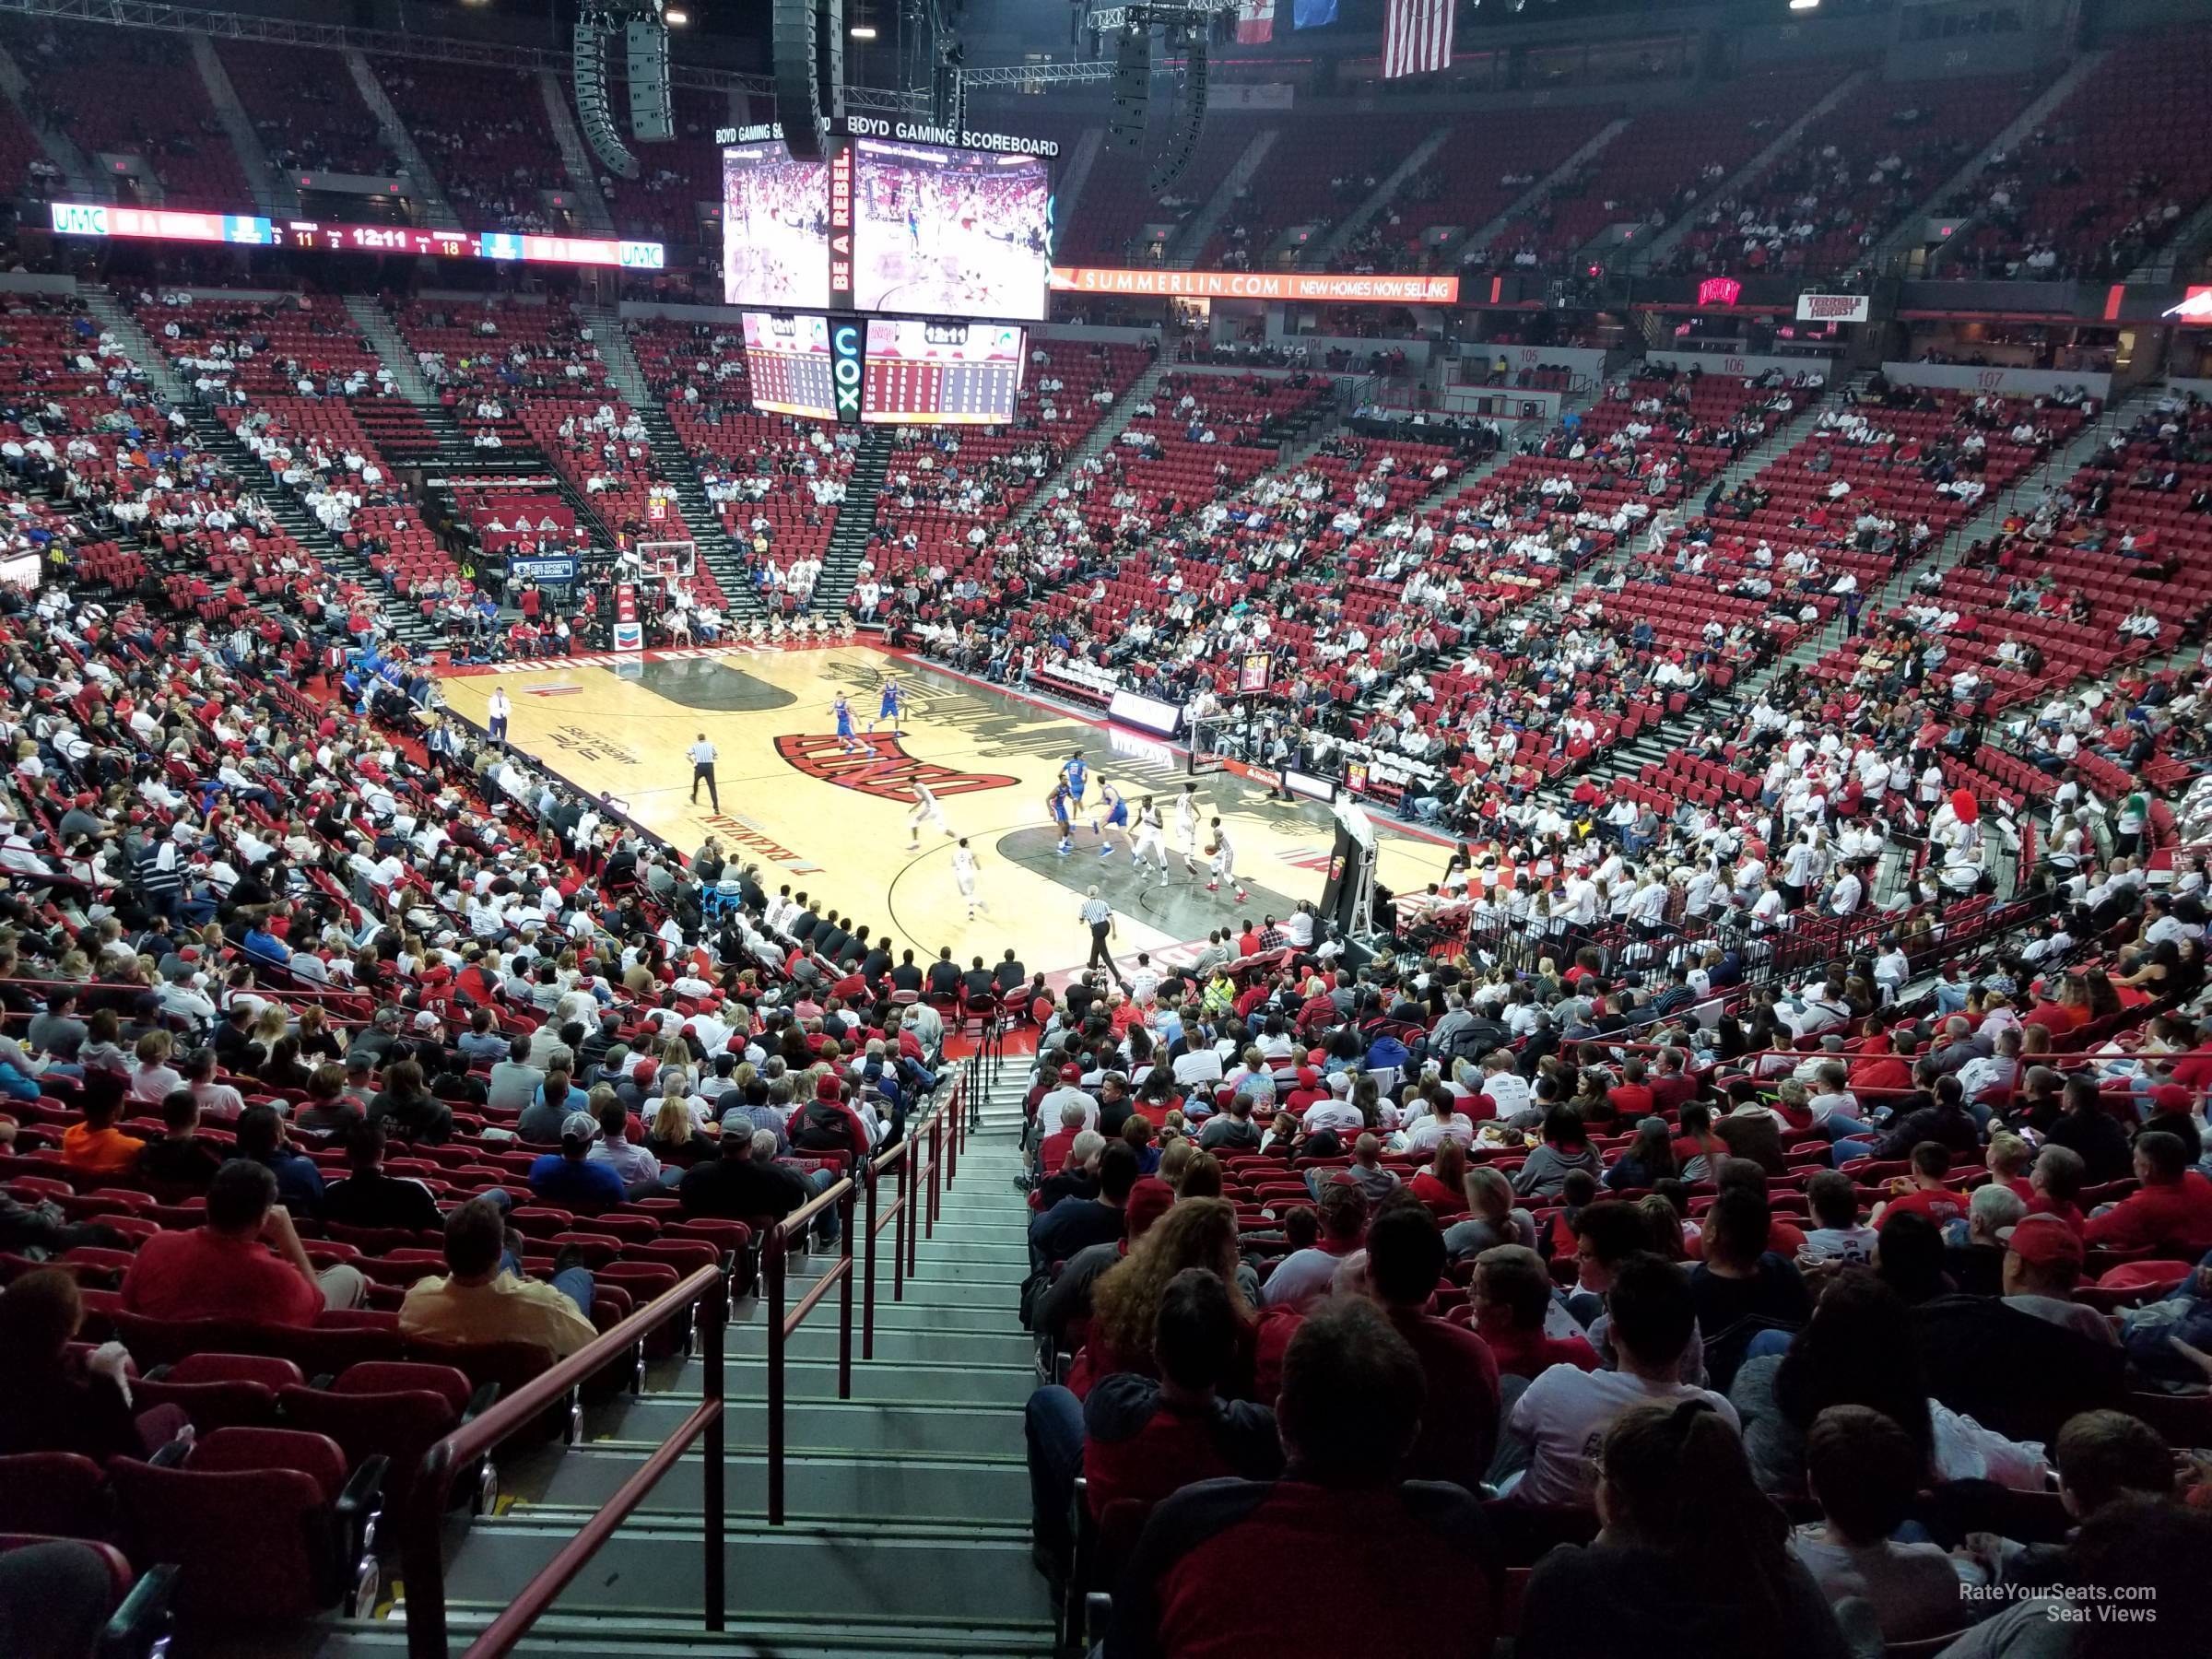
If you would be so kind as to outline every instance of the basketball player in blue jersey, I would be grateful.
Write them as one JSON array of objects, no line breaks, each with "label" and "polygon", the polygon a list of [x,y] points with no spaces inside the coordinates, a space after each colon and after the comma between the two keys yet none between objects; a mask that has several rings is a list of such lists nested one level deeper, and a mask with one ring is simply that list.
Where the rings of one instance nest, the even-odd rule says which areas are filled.
[{"label": "basketball player in blue jersey", "polygon": [[865,751],[865,746],[860,742],[854,731],[852,710],[844,694],[840,692],[833,702],[832,711],[836,724],[836,733],[844,752]]},{"label": "basketball player in blue jersey", "polygon": [[904,704],[903,692],[896,677],[892,677],[885,681],[881,689],[878,714],[870,721],[869,730],[872,735],[879,722],[889,720],[892,725],[892,736],[902,736],[898,724],[903,713]]},{"label": "basketball player in blue jersey", "polygon": [[1125,797],[1102,776],[1099,780],[1100,790],[1099,806],[1101,817],[1094,817],[1092,828],[1100,840],[1100,857],[1110,858],[1114,848],[1109,831],[1119,829],[1127,841],[1130,834],[1129,805]]},{"label": "basketball player in blue jersey", "polygon": [[1065,780],[1055,784],[1048,798],[1048,808],[1060,831],[1056,853],[1065,856],[1072,852],[1071,798]]},{"label": "basketball player in blue jersey", "polygon": [[1069,794],[1074,811],[1078,814],[1082,811],[1088,779],[1088,766],[1080,751],[1073,752],[1061,770],[1061,777]]}]

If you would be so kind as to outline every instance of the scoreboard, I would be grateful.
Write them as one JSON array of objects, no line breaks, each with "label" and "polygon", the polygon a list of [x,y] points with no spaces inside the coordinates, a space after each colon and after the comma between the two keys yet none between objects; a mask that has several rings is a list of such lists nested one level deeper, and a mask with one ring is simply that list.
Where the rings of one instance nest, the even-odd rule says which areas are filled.
[{"label": "scoreboard", "polygon": [[866,323],[861,420],[865,424],[1004,425],[1011,421],[1020,388],[1026,332],[1018,326],[993,324],[875,318]]},{"label": "scoreboard", "polygon": [[784,315],[747,312],[740,316],[752,402],[759,411],[792,415],[829,421],[836,418],[831,348],[827,318],[809,315]]}]

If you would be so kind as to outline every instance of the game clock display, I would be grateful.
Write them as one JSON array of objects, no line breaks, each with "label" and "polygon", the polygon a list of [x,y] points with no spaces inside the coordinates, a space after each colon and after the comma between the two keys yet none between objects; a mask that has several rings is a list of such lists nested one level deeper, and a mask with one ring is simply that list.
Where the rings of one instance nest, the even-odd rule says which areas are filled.
[{"label": "game clock display", "polygon": [[861,420],[865,424],[995,425],[1010,422],[1019,391],[1024,362],[1024,329],[1011,325],[872,318],[866,324]]}]

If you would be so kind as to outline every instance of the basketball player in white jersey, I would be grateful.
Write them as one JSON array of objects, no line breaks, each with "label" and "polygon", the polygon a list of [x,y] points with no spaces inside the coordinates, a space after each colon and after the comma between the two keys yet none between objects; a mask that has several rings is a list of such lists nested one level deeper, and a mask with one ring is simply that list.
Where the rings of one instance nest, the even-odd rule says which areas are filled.
[{"label": "basketball player in white jersey", "polygon": [[1207,884],[1207,892],[1218,891],[1224,880],[1230,883],[1239,902],[1244,902],[1249,895],[1234,875],[1235,850],[1218,816],[1208,819],[1211,841],[1209,846],[1211,880]]},{"label": "basketball player in white jersey", "polygon": [[988,913],[990,906],[977,896],[977,860],[966,837],[958,840],[953,858],[953,873],[956,885],[966,906],[968,920],[973,921],[979,911]]},{"label": "basketball player in white jersey", "polygon": [[933,825],[950,840],[955,837],[942,811],[941,805],[926,786],[917,781],[913,786],[917,803],[906,818],[910,835],[909,852],[919,851],[921,828],[925,822]]},{"label": "basketball player in white jersey", "polygon": [[1197,870],[1194,860],[1197,853],[1201,810],[1201,804],[1196,795],[1194,784],[1186,783],[1176,803],[1176,835],[1182,850],[1186,874],[1195,877]]},{"label": "basketball player in white jersey", "polygon": [[1159,865],[1160,885],[1167,885],[1169,870],[1162,816],[1149,794],[1142,798],[1131,836],[1131,849],[1133,861],[1141,876],[1148,853]]}]

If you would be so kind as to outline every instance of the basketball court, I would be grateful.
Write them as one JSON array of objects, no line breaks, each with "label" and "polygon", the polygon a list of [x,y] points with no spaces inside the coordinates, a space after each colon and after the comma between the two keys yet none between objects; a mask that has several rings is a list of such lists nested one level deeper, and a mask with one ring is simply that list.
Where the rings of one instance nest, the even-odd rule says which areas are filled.
[{"label": "basketball court", "polygon": [[[865,644],[809,649],[746,646],[450,671],[441,685],[450,710],[480,729],[493,686],[504,687],[512,704],[509,740],[518,750],[689,855],[712,833],[738,859],[758,863],[770,891],[785,883],[873,929],[884,926],[924,960],[948,944],[959,959],[1012,947],[1030,969],[1053,973],[1082,965],[1089,942],[1077,912],[1093,883],[1117,912],[1116,958],[1125,966],[1139,949],[1179,960],[1214,927],[1288,912],[1297,900],[1319,900],[1335,832],[1326,810],[1312,802],[1268,802],[1265,791],[1225,771],[1191,778],[1182,754],[1140,735],[1101,726]],[[1104,779],[1136,802],[1151,794],[1167,821],[1171,881],[1138,877],[1120,834],[1104,860],[1089,822]],[[1188,782],[1228,828],[1250,903],[1205,891],[1207,874],[1185,875],[1172,804]],[[1378,821],[1379,879],[1395,891],[1416,890],[1441,876],[1447,849]],[[917,780],[935,795],[953,834],[967,837],[979,863],[977,894],[989,909],[971,923],[953,876],[954,840],[924,822],[919,851],[908,850]],[[1089,767],[1090,784],[1073,853],[1059,855],[1045,801],[1062,765],[1079,749]],[[690,747],[701,732],[717,747],[721,811],[689,800]],[[906,689],[906,711],[895,738],[888,720],[866,731],[890,675]],[[842,691],[865,753],[848,754],[836,736],[832,703]]]}]

